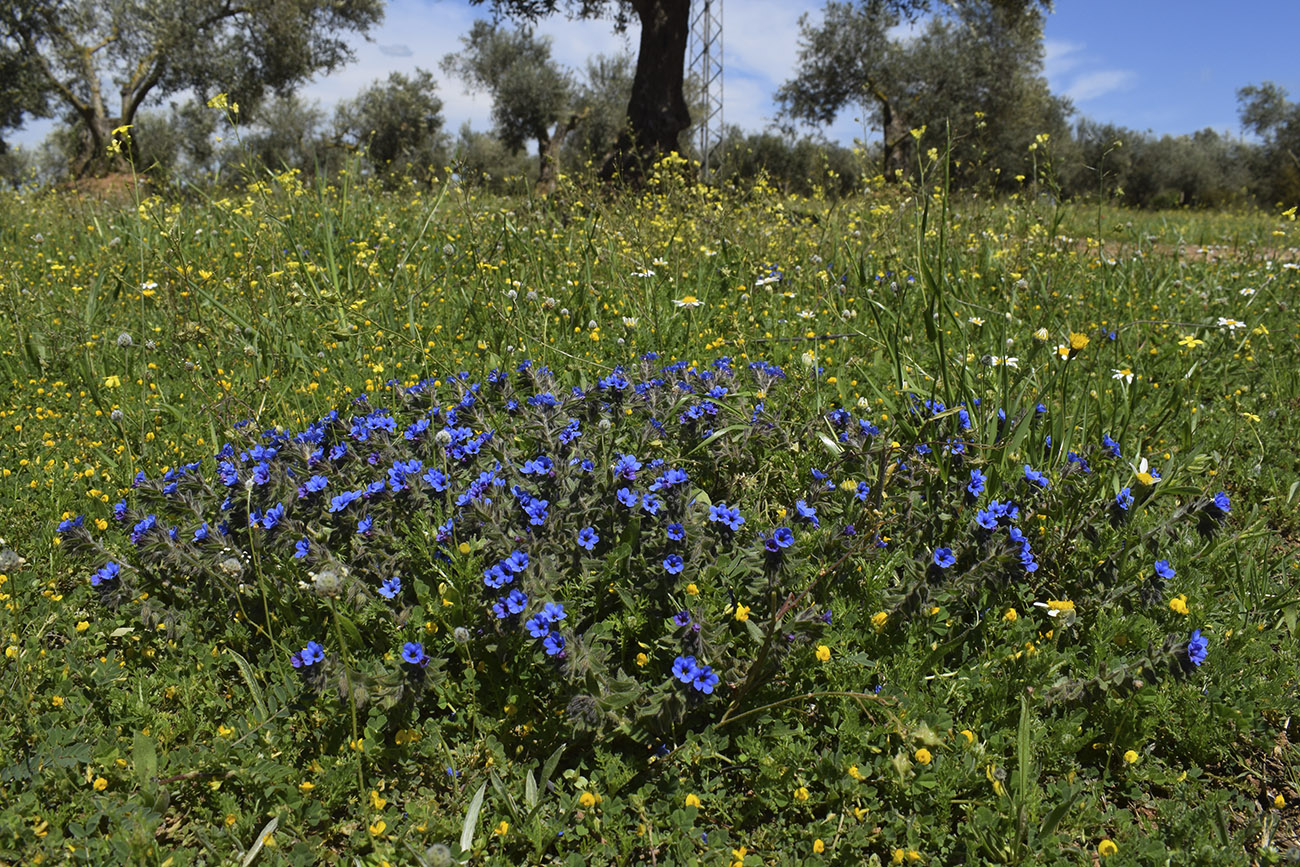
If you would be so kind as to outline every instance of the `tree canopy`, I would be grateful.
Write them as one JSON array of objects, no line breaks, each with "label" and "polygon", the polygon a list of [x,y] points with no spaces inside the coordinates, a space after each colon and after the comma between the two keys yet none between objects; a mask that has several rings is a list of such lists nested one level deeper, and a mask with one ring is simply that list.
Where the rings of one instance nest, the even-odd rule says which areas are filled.
[{"label": "tree canopy", "polygon": [[780,88],[777,98],[787,118],[817,125],[830,123],[845,107],[858,106],[883,133],[882,168],[888,177],[911,169],[912,129],[925,126],[941,134],[946,127],[953,140],[958,171],[988,170],[1009,184],[1023,166],[1027,146],[1041,133],[1063,134],[1069,103],[1051,94],[1042,73],[1041,16],[1037,7],[977,0],[944,7],[919,25],[920,31],[910,38],[891,35],[903,19],[891,3],[828,2],[820,23],[803,17],[796,76]]},{"label": "tree canopy", "polygon": [[[171,94],[192,90],[200,94],[227,91],[232,101],[251,107],[268,91],[283,93],[319,70],[331,70],[352,57],[343,33],[367,31],[382,18],[383,0],[164,0],[9,0],[0,6],[0,58],[16,54],[21,60],[14,89],[22,113],[37,113],[47,95],[81,130],[81,145],[72,171],[79,176],[117,168],[107,150],[116,129],[132,124],[141,106]],[[110,84],[118,99],[114,105],[106,85]],[[6,102],[0,95],[0,123]]]}]

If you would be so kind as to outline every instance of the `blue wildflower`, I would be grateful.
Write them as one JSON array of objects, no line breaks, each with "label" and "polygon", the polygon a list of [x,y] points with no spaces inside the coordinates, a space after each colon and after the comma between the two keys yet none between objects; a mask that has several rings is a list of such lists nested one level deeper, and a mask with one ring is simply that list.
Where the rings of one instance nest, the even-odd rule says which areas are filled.
[{"label": "blue wildflower", "polygon": [[415,665],[422,666],[427,664],[427,658],[422,644],[418,642],[407,642],[402,646],[401,655],[403,661],[411,665]]},{"label": "blue wildflower", "polygon": [[1129,487],[1124,487],[1115,497],[1116,506],[1122,510],[1127,511],[1134,505],[1134,497]]},{"label": "blue wildflower", "polygon": [[550,631],[551,620],[540,612],[535,614],[525,622],[525,626],[532,637],[537,638],[544,638]]},{"label": "blue wildflower", "polygon": [[695,677],[697,669],[697,664],[695,656],[678,656],[674,661],[672,669],[672,674],[681,682],[687,684],[691,683]]},{"label": "blue wildflower", "polygon": [[694,689],[705,694],[712,694],[715,687],[720,683],[720,677],[712,670],[710,666],[705,665],[697,668],[692,679],[692,685]]},{"label": "blue wildflower", "polygon": [[733,531],[738,531],[740,527],[745,521],[737,508],[729,507],[724,503],[710,506],[709,520],[716,523],[723,523]]},{"label": "blue wildflower", "polygon": [[1202,635],[1200,630],[1196,629],[1192,634],[1188,642],[1187,649],[1188,660],[1195,666],[1200,666],[1208,656],[1208,639]]},{"label": "blue wildflower", "polygon": [[1175,576],[1175,570],[1167,560],[1162,559],[1156,561],[1154,565],[1154,572],[1161,578],[1167,580]]},{"label": "blue wildflower", "polygon": [[616,495],[619,502],[628,508],[635,508],[638,501],[638,497],[637,493],[628,488],[624,487],[618,490]]},{"label": "blue wildflower", "polygon": [[1221,490],[1216,493],[1213,498],[1213,505],[1222,512],[1226,513],[1231,511],[1231,507],[1230,500],[1226,492]]},{"label": "blue wildflower", "polygon": [[580,547],[584,548],[589,552],[593,551],[595,546],[599,541],[599,537],[592,526],[587,526],[578,533],[577,540]]},{"label": "blue wildflower", "polygon": [[1047,488],[1049,485],[1049,481],[1046,475],[1033,469],[1030,464],[1024,464],[1024,478],[1030,483],[1041,488]]},{"label": "blue wildflower", "polygon": [[782,549],[790,547],[794,542],[794,535],[790,528],[786,527],[779,527],[773,533],[772,540],[778,548]]},{"label": "blue wildflower", "polygon": [[952,566],[956,563],[956,558],[951,549],[944,547],[940,547],[935,549],[933,556],[933,560],[936,566],[942,569],[948,568]]},{"label": "blue wildflower", "polygon": [[390,600],[396,598],[401,592],[402,587],[400,577],[394,576],[385,580],[381,585],[378,592],[383,597]]},{"label": "blue wildflower", "polygon": [[113,580],[119,577],[121,568],[119,564],[113,561],[109,561],[92,575],[90,579],[91,585],[96,587],[102,584]]},{"label": "blue wildflower", "polygon": [[666,572],[673,575],[680,574],[684,568],[684,560],[679,554],[671,554],[661,562]]},{"label": "blue wildflower", "polygon": [[300,653],[303,665],[306,666],[311,666],[324,660],[324,650],[322,645],[315,641],[309,641]]},{"label": "blue wildflower", "polygon": [[971,497],[979,497],[985,490],[987,479],[986,475],[978,469],[972,469],[970,472],[970,480],[966,488],[967,491]]},{"label": "blue wildflower", "polygon": [[808,506],[804,500],[800,499],[795,503],[795,509],[800,519],[811,524],[815,529],[820,527],[815,507]]},{"label": "blue wildflower", "polygon": [[281,503],[277,503],[266,511],[262,518],[262,527],[268,530],[272,529],[280,523],[284,516],[285,512],[285,506]]},{"label": "blue wildflower", "polygon": [[669,539],[673,541],[682,541],[685,537],[685,530],[681,523],[674,522],[669,524],[666,529],[666,533]]},{"label": "blue wildflower", "polygon": [[369,515],[364,516],[358,521],[356,533],[361,535],[365,535],[369,533],[373,525],[373,518]]},{"label": "blue wildflower", "polygon": [[544,648],[548,656],[556,656],[562,654],[566,645],[566,641],[563,635],[557,632],[552,632],[545,637],[543,644]]},{"label": "blue wildflower", "polygon": [[305,537],[298,540],[295,545],[294,559],[303,559],[308,555],[310,548],[310,541]]}]

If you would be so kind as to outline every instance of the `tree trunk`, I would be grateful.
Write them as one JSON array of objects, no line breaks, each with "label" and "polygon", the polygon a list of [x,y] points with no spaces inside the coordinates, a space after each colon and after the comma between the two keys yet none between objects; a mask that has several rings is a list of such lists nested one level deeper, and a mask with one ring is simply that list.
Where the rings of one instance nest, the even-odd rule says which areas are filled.
[{"label": "tree trunk", "polygon": [[632,5],[640,21],[641,33],[635,75],[627,113],[627,126],[605,164],[603,174],[607,177],[618,177],[635,183],[649,166],[660,156],[678,149],[679,135],[690,126],[690,116],[684,95],[684,69],[690,22],[690,0],[632,0]]},{"label": "tree trunk", "polygon": [[536,189],[537,195],[546,196],[553,191],[558,175],[559,157],[564,143],[569,135],[589,113],[589,108],[585,108],[580,112],[571,113],[567,120],[557,123],[554,131],[548,139],[538,139],[539,163],[539,173]]},{"label": "tree trunk", "polygon": [[886,181],[896,181],[906,176],[908,168],[906,141],[911,132],[904,118],[895,110],[892,102],[880,86],[868,79],[868,84],[872,94],[878,102],[882,126],[882,172]]},{"label": "tree trunk", "polygon": [[[134,147],[133,140],[129,133],[114,135],[113,131],[124,125],[122,119],[98,115],[92,112],[80,115],[82,122],[79,126],[77,149],[70,166],[72,177],[77,180],[89,177],[103,177],[114,174],[130,173]],[[115,141],[118,147],[114,152],[108,149]]]}]

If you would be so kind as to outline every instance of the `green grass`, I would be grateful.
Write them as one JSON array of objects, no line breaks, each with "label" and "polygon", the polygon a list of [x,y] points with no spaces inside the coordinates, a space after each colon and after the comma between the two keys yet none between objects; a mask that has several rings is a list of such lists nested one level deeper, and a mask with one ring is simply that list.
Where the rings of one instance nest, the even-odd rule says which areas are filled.
[{"label": "green grass", "polygon": [[[1300,531],[1294,413],[1300,408],[1300,328],[1294,223],[1260,214],[1143,214],[1015,199],[997,204],[886,187],[836,201],[694,187],[668,166],[644,194],[619,196],[575,183],[546,200],[496,198],[450,187],[388,194],[363,184],[313,187],[281,175],[240,190],[120,206],[43,194],[0,198],[0,462],[4,543],[26,561],[5,566],[0,626],[5,652],[0,708],[0,860],[28,863],[233,863],[256,853],[256,863],[437,863],[444,857],[481,863],[1089,863],[1116,845],[1106,863],[1271,863],[1297,846],[1296,649]],[[633,639],[662,629],[636,602],[617,603],[601,643],[646,689],[593,731],[572,724],[540,652],[495,660],[485,637],[456,642],[450,631],[482,614],[468,599],[492,540],[476,540],[439,578],[426,528],[404,524],[393,549],[420,602],[416,616],[395,626],[377,605],[344,615],[297,589],[293,561],[256,549],[259,591],[155,593],[106,607],[88,581],[98,562],[57,544],[55,525],[81,513],[123,558],[131,552],[111,513],[135,477],[210,458],[244,420],[294,430],[366,393],[375,405],[396,406],[389,380],[407,384],[468,371],[475,380],[529,358],[584,390],[649,350],[703,368],[720,355],[783,365],[788,384],[728,396],[735,423],[704,444],[663,443],[615,414],[610,444],[689,465],[707,495],[740,503],[755,530],[788,522],[814,467],[877,492],[868,513],[825,494],[820,531],[800,527],[798,600],[835,613],[831,624],[790,626],[754,600],[754,647],[724,588],[741,559],[700,571],[697,604],[718,616],[718,658],[735,656],[715,697],[679,707],[637,667]],[[1002,565],[963,559],[952,575],[928,567],[935,546],[975,551],[964,466],[938,458],[957,420],[911,413],[925,399],[981,408],[966,460],[989,474],[991,491],[1018,492],[1041,570],[1003,578]],[[354,677],[376,690],[401,666],[389,651],[417,631],[442,672],[415,703],[349,702]],[[604,586],[639,587],[642,544],[632,535],[605,571],[574,573],[548,589],[576,607]],[[314,636],[337,652],[342,678],[318,695],[305,688],[286,655]],[[858,454],[838,446],[825,414],[838,406],[881,427],[883,441]],[[1204,536],[1194,520],[1221,489],[1233,503],[1224,527]],[[1098,509],[1125,486],[1140,493],[1129,523]],[[1204,665],[1186,665],[1184,647],[1194,628],[1211,640]],[[758,401],[779,421],[770,436],[744,432]],[[1038,495],[1019,480],[1026,462],[1048,471],[1053,487]],[[530,435],[499,413],[493,427],[519,437],[522,462]],[[1136,481],[1140,457],[1163,476],[1147,490]],[[1151,577],[1158,556],[1178,570],[1166,587]],[[1069,473],[1068,450],[1086,456],[1093,473]],[[1103,456],[1103,433],[1123,444],[1123,460]],[[838,535],[853,514],[862,544]],[[1001,436],[991,411],[1001,406],[1012,420]],[[1073,601],[1056,617],[1034,602]],[[786,646],[785,629],[820,629]],[[1089,340],[1065,362],[1072,334]],[[590,676],[615,683],[614,662]],[[652,667],[673,656],[655,644]]]}]

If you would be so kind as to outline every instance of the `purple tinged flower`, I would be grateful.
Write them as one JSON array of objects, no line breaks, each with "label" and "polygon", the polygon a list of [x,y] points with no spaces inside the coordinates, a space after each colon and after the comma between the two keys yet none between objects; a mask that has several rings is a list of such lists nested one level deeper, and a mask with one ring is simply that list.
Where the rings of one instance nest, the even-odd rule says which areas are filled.
[{"label": "purple tinged flower", "polygon": [[427,664],[427,658],[422,644],[418,642],[406,642],[403,646],[401,652],[401,657],[403,661],[411,665],[423,666]]},{"label": "purple tinged flower", "polygon": [[268,483],[270,478],[270,467],[267,462],[261,461],[256,466],[251,477],[254,484],[258,486],[262,486]]},{"label": "purple tinged flower", "polygon": [[663,568],[670,574],[675,575],[682,573],[684,567],[684,560],[679,554],[671,554],[662,561]]},{"label": "purple tinged flower", "polygon": [[525,551],[515,550],[512,554],[500,563],[502,569],[513,574],[517,574],[524,571],[530,563],[529,556]]},{"label": "purple tinged flower", "polygon": [[110,561],[91,575],[90,581],[91,585],[96,587],[103,583],[116,579],[120,574],[120,564]]},{"label": "purple tinged flower", "polygon": [[994,530],[998,525],[998,518],[990,509],[979,509],[976,515],[976,521],[979,526],[987,530]]},{"label": "purple tinged flower", "polygon": [[686,627],[690,625],[692,620],[689,610],[682,610],[672,618],[672,622],[679,627]]},{"label": "purple tinged flower", "polygon": [[543,645],[548,656],[556,656],[562,654],[566,645],[566,641],[563,635],[557,632],[552,632],[544,638]]},{"label": "purple tinged flower", "polygon": [[269,508],[262,518],[262,528],[270,530],[279,524],[285,513],[285,507],[282,503],[278,503]]},{"label": "purple tinged flower", "polygon": [[987,479],[986,475],[978,469],[972,469],[970,473],[970,480],[966,487],[967,491],[971,497],[979,497],[985,490]]},{"label": "purple tinged flower", "polygon": [[934,550],[933,559],[934,564],[941,569],[947,569],[956,564],[956,557],[950,548],[944,547],[940,547]]},{"label": "purple tinged flower", "polygon": [[635,508],[638,501],[638,497],[637,493],[628,488],[624,487],[619,489],[616,494],[618,501],[628,508]]},{"label": "purple tinged flower", "polygon": [[360,535],[365,535],[369,533],[373,525],[373,518],[367,514],[358,521],[356,533]]},{"label": "purple tinged flower", "polygon": [[402,587],[400,577],[394,576],[385,580],[381,585],[378,592],[383,597],[390,600],[396,598],[401,592]]},{"label": "purple tinged flower", "polygon": [[593,551],[600,538],[593,527],[588,526],[579,531],[577,538],[578,545],[589,552]]},{"label": "purple tinged flower", "polygon": [[642,465],[640,461],[633,455],[625,454],[619,456],[613,467],[616,476],[628,481],[635,480],[637,476],[637,471],[641,469]]},{"label": "purple tinged flower", "polygon": [[663,501],[651,493],[645,493],[641,499],[641,504],[644,511],[652,516],[656,516],[664,504]]},{"label": "purple tinged flower", "polygon": [[792,530],[787,527],[779,527],[773,533],[772,540],[778,548],[784,549],[789,547],[794,544],[795,539]]},{"label": "purple tinged flower", "polygon": [[565,611],[562,603],[549,602],[544,605],[543,611],[540,613],[547,618],[548,622],[554,624],[566,619],[567,615]]},{"label": "purple tinged flower", "polygon": [[1192,634],[1188,642],[1187,649],[1188,660],[1194,665],[1199,667],[1207,657],[1208,653],[1208,639],[1202,635],[1200,630],[1196,629]]},{"label": "purple tinged flower", "polygon": [[1213,498],[1213,505],[1222,512],[1226,513],[1231,511],[1231,506],[1229,497],[1226,492],[1221,490],[1216,493]]}]

